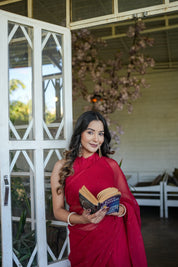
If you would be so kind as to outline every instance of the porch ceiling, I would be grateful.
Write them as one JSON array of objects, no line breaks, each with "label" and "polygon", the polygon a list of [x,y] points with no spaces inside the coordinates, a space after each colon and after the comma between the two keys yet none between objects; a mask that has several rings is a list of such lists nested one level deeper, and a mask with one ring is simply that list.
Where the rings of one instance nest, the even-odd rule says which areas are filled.
[{"label": "porch ceiling", "polygon": [[[172,0],[168,1],[158,0],[137,0],[133,2],[132,0],[125,1],[123,0],[118,0],[119,9],[118,7],[119,12],[124,12],[124,14],[131,12],[135,12],[137,18],[145,6],[147,6],[147,10],[151,10],[153,6],[157,7],[163,3],[175,4],[174,12],[166,13],[162,15],[148,15],[148,13],[142,13],[142,19],[145,21],[146,29],[143,34],[145,34],[155,39],[154,46],[150,48],[146,48],[145,53],[146,54],[154,58],[156,64],[155,68],[178,68],[178,9],[176,5],[177,1]],[[104,24],[89,28],[94,35],[107,41],[107,47],[100,51],[100,55],[106,59],[113,58],[114,54],[119,51],[123,52],[123,57],[125,64],[127,61],[127,56],[130,45],[130,39],[126,36],[126,32],[129,26],[134,23],[134,19],[127,19],[114,23],[108,24],[108,21],[103,19]],[[110,0],[99,0],[96,5],[96,0],[72,0],[71,17],[72,23],[78,23],[79,19],[83,20],[92,19],[95,15],[95,19],[100,16],[108,16],[112,11],[112,1]],[[50,1],[44,0],[35,0],[33,3],[33,17],[44,21],[62,25],[65,25],[65,11],[68,1],[64,0],[54,0]],[[28,54],[19,45],[20,49],[16,52]],[[18,0],[19,5],[23,2]],[[116,5],[117,0],[113,2]],[[131,10],[137,7],[137,10]],[[20,9],[20,6],[16,7]]]},{"label": "porch ceiling", "polygon": [[[178,13],[173,13],[165,15],[147,18],[143,18],[146,28],[142,33],[154,39],[154,43],[153,47],[146,48],[144,53],[154,58],[156,64],[155,68],[163,69],[166,68],[178,68]],[[134,24],[134,20],[130,21],[127,21],[95,27],[90,29],[95,36],[100,37],[107,42],[107,47],[101,51],[101,55],[107,59],[112,58],[116,52],[121,51],[123,54],[124,62],[127,63],[127,57],[129,49],[131,44],[131,40],[126,36],[126,32],[130,25]]]}]

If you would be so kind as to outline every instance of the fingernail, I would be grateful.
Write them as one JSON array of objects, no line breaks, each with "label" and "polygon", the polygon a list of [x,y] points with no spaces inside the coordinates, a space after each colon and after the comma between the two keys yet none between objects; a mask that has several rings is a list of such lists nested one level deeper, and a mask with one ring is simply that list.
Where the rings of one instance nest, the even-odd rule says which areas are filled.
[{"label": "fingernail", "polygon": [[103,211],[107,211],[108,209],[108,207],[105,207],[101,210]]}]

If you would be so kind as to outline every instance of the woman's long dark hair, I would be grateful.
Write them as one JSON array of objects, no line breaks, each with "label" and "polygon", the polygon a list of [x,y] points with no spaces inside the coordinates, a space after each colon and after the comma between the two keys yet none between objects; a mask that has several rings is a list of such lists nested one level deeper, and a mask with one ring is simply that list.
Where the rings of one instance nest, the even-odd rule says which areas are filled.
[{"label": "woman's long dark hair", "polygon": [[100,149],[101,149],[102,155],[108,157],[108,154],[111,154],[110,148],[109,144],[111,140],[111,136],[105,119],[99,112],[95,111],[87,111],[82,114],[78,119],[75,126],[73,134],[70,142],[69,149],[70,150],[65,152],[65,162],[59,174],[60,177],[59,182],[60,185],[59,190],[62,186],[63,189],[65,185],[65,179],[74,172],[72,166],[74,161],[79,154],[80,147],[81,141],[81,134],[87,129],[90,122],[95,120],[100,121],[103,123],[104,129],[104,141]]}]

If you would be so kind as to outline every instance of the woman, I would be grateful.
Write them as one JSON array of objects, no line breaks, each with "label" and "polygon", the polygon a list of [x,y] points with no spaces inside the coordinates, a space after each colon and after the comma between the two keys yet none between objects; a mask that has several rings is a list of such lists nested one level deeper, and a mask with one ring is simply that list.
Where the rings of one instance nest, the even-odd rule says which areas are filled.
[{"label": "woman", "polygon": [[[66,152],[65,159],[58,161],[54,167],[51,178],[51,183],[53,202],[53,208],[54,214],[57,219],[68,223],[70,244],[70,253],[69,258],[72,267],[147,267],[147,262],[140,227],[141,227],[139,206],[129,189],[125,177],[117,163],[112,159],[107,156],[111,153],[109,145],[111,138],[106,121],[99,112],[89,111],[82,114],[77,121],[71,140],[69,147],[69,151]],[[117,187],[121,193],[119,212],[107,215],[107,208],[101,209],[94,214],[90,214],[90,210],[83,210],[80,204],[79,197],[79,189],[84,185],[96,196],[102,190],[108,187]],[[69,207],[70,212],[65,209],[65,197]]]}]

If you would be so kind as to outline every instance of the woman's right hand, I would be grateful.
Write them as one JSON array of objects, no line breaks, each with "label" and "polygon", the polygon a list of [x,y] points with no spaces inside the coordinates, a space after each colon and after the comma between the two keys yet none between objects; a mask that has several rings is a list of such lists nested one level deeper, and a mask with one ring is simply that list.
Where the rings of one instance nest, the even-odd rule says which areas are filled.
[{"label": "woman's right hand", "polygon": [[107,212],[107,208],[105,209],[101,209],[96,212],[97,213],[91,214],[90,215],[91,210],[84,210],[81,216],[83,217],[83,220],[82,220],[84,224],[86,223],[90,223],[97,224],[102,221],[102,220],[105,216]]}]

